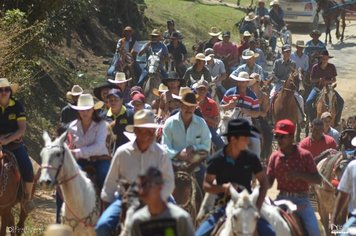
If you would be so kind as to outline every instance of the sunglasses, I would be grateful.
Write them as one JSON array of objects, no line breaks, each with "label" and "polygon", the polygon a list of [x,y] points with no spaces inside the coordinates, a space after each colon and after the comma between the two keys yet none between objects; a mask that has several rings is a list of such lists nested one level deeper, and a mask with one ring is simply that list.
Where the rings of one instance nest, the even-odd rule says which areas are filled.
[{"label": "sunglasses", "polygon": [[0,88],[0,93],[3,92],[11,92],[11,88],[10,87],[6,87],[4,88]]},{"label": "sunglasses", "polygon": [[289,136],[287,135],[285,135],[275,134],[274,137],[276,140],[283,139]]}]

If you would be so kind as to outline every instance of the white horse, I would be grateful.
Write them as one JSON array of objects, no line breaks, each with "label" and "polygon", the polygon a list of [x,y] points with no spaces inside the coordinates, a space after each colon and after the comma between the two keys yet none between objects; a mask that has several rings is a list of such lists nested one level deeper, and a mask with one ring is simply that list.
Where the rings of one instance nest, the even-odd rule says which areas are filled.
[{"label": "white horse", "polygon": [[41,175],[39,181],[41,185],[49,187],[52,186],[59,186],[62,193],[63,204],[61,212],[62,218],[62,223],[71,226],[76,236],[95,236],[96,234],[94,228],[100,214],[100,201],[96,194],[94,187],[91,181],[79,167],[70,150],[65,142],[66,138],[66,133],[63,134],[58,138],[52,142],[47,132],[44,132],[43,137],[45,145],[41,152],[42,165],[41,166]]},{"label": "white horse", "polygon": [[[231,195],[231,199],[226,208],[227,224],[224,228],[219,235],[230,235],[229,232],[240,232],[239,235],[244,231],[246,235],[246,232],[253,232],[256,227],[256,223],[254,210],[251,207],[251,202],[253,206],[255,206],[259,193],[259,189],[257,186],[249,196],[246,191],[246,193],[237,193],[235,189],[231,186],[230,191]],[[287,223],[283,218],[280,213],[279,209],[276,205],[282,204],[286,205],[289,212],[296,211],[296,205],[289,201],[275,201],[273,206],[270,204],[267,197],[264,202],[260,211],[260,215],[269,222],[272,228],[275,232],[277,236],[291,236],[293,235]],[[214,194],[206,193],[204,199],[197,217],[197,219],[201,221],[205,215],[212,210],[214,206],[214,202],[217,196]],[[236,215],[237,213],[242,214],[242,211],[244,211],[244,221],[250,225],[246,227],[243,222],[239,222],[229,223],[228,220],[239,219]],[[240,208],[239,212],[237,209],[233,210],[230,208]],[[238,204],[238,198],[243,198]],[[249,197],[249,200],[245,199]],[[249,229],[245,228],[249,226]],[[249,215],[245,214],[249,213]]]},{"label": "white horse", "polygon": [[151,55],[148,57],[147,62],[148,77],[145,82],[143,86],[144,93],[145,97],[145,102],[149,104],[151,104],[155,97],[152,92],[153,88],[158,88],[159,85],[161,81],[160,72],[159,70],[161,57],[162,49],[157,52],[158,53],[154,52],[151,48]]}]

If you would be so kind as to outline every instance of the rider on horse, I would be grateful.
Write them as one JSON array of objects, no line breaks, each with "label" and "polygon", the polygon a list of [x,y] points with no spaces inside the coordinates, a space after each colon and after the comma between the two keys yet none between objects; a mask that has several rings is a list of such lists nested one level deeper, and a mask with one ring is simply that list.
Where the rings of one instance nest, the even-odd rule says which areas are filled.
[{"label": "rider on horse", "polygon": [[[12,84],[5,78],[0,78],[0,149],[3,147],[13,153],[16,159],[21,176],[24,183],[24,197],[23,208],[26,213],[29,213],[34,207],[34,203],[32,199],[33,186],[34,176],[33,167],[25,146],[23,142],[23,137],[26,130],[26,114],[22,104],[13,98],[13,94],[18,90],[18,84]],[[6,184],[5,180],[2,184]]]},{"label": "rider on horse", "polygon": [[119,147],[114,156],[106,179],[101,194],[101,198],[107,208],[103,213],[96,226],[96,231],[98,236],[106,236],[115,235],[116,226],[118,225],[121,211],[122,196],[117,196],[116,193],[118,182],[120,180],[125,180],[131,183],[135,182],[140,174],[144,172],[150,167],[156,167],[163,173],[164,185],[161,193],[162,199],[168,199],[174,188],[174,175],[171,161],[163,147],[155,141],[156,139],[155,135],[156,129],[160,126],[155,123],[153,111],[147,110],[141,110],[134,114],[134,125],[130,125],[125,128],[129,132],[134,132],[136,136],[135,140],[129,142]]},{"label": "rider on horse", "polygon": [[205,81],[211,82],[212,79],[209,70],[205,67],[206,61],[210,60],[211,58],[207,56],[206,56],[202,53],[198,53],[195,57],[195,62],[193,66],[189,67],[185,73],[183,78],[186,86],[190,87],[198,81],[203,77]]},{"label": "rider on horse", "polygon": [[320,31],[315,29],[310,34],[310,38],[311,36],[312,40],[308,41],[304,50],[304,54],[306,54],[311,59],[316,56],[317,56],[316,54],[326,50],[325,44],[321,41],[319,39],[320,35],[321,37],[321,33]]},{"label": "rider on horse", "polygon": [[[145,52],[147,58],[153,53],[160,53],[161,61],[160,59],[159,71],[162,79],[167,77],[167,73],[164,68],[164,62],[168,62],[168,50],[165,44],[164,44],[160,41],[161,37],[161,32],[157,29],[155,29],[151,32],[150,37],[150,42],[149,42],[144,45],[139,53],[139,56],[142,56]],[[148,76],[148,69],[146,64],[146,66],[142,72],[137,85],[143,87],[145,81],[147,80]]]},{"label": "rider on horse", "polygon": [[[262,167],[260,162],[255,154],[247,150],[249,138],[254,136],[253,131],[255,128],[245,119],[240,118],[229,121],[227,133],[222,134],[227,137],[228,143],[225,147],[214,154],[208,163],[207,172],[204,181],[204,190],[209,193],[217,194],[218,198],[216,202],[217,208],[211,216],[202,223],[196,232],[196,236],[205,235],[210,235],[218,221],[225,215],[225,209],[229,196],[229,189],[231,185],[235,183],[251,192],[251,187],[252,175],[255,175],[260,184],[260,189],[258,198],[256,204],[257,208],[260,209],[267,194],[268,184],[265,172]],[[269,236],[275,234],[267,221],[259,217],[257,229],[260,235]],[[214,180],[216,180],[216,184],[213,184]]]},{"label": "rider on horse", "polygon": [[[321,54],[321,62],[313,66],[311,73],[311,82],[314,83],[314,87],[310,93],[307,99],[306,104],[306,111],[310,121],[314,120],[316,117],[316,110],[313,106],[317,98],[319,93],[324,86],[332,84],[336,82],[336,78],[337,74],[334,64],[328,63],[329,59],[334,57],[329,55],[328,51],[323,51]],[[338,92],[335,91],[336,98],[337,104],[336,110],[335,124],[339,124],[341,117],[342,112],[344,103],[344,101],[341,97]]]},{"label": "rider on horse", "polygon": [[[284,45],[282,48],[282,58],[277,59],[274,63],[272,71],[272,75],[273,75],[275,80],[272,89],[270,93],[270,99],[271,97],[273,101],[273,99],[283,86],[283,83],[289,78],[290,74],[294,72],[295,69],[296,71],[296,63],[292,60],[290,59],[291,53],[291,46],[289,45]],[[302,122],[304,114],[304,104],[302,96],[297,92],[299,91],[295,91],[294,94],[295,97],[299,107],[299,113],[301,113],[298,117],[299,122]]]}]

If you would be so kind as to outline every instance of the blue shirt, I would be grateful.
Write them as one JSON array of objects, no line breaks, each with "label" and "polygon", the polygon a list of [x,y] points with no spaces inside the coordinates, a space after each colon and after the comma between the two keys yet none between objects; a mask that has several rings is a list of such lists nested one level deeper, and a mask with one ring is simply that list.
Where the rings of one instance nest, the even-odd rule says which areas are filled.
[{"label": "blue shirt", "polygon": [[162,143],[166,148],[168,156],[171,158],[175,157],[180,151],[189,146],[193,146],[194,150],[203,150],[210,151],[211,139],[211,135],[208,126],[204,120],[204,119],[196,115],[193,115],[192,121],[186,130],[183,121],[181,117],[181,112],[179,112],[172,116],[167,119],[163,128]]},{"label": "blue shirt", "polygon": [[288,61],[284,61],[283,58],[278,58],[280,59],[275,60],[272,71],[272,74],[277,77],[276,83],[280,83],[283,81],[287,80],[291,72],[293,72],[292,68],[293,69],[296,69],[296,63],[293,61],[289,59]]},{"label": "blue shirt", "polygon": [[[259,54],[259,55],[258,59],[257,57],[255,63],[259,65],[263,68],[266,65],[267,61],[266,63],[266,58],[263,51],[259,48],[257,48],[253,49],[254,52]],[[245,59],[241,59],[241,65],[246,63],[246,60]],[[250,49],[245,49],[242,54],[243,56],[244,54],[244,52]]]},{"label": "blue shirt", "polygon": [[232,72],[231,75],[233,75],[237,77],[240,72],[247,72],[250,76],[252,73],[256,73],[260,75],[261,80],[263,80],[265,79],[264,76],[263,68],[259,65],[255,63],[254,67],[251,70],[247,65],[247,64],[240,65],[237,69]]},{"label": "blue shirt", "polygon": [[269,15],[268,9],[264,7],[257,7],[255,11],[255,14],[260,17],[264,17],[265,15]]},{"label": "blue shirt", "polygon": [[[168,56],[168,50],[166,46],[166,45],[161,42],[151,42],[151,46],[149,46],[147,51],[146,54],[147,59],[151,54],[152,50],[154,53],[158,53],[161,49],[161,58]],[[148,43],[147,43],[141,48],[145,48]],[[161,60],[161,64],[162,64],[162,60]]]},{"label": "blue shirt", "polygon": [[317,52],[326,51],[326,48],[324,43],[319,40],[318,40],[317,44],[314,44],[312,40],[311,40],[306,43],[306,46],[304,50],[304,54],[305,54],[310,57],[313,52]]},{"label": "blue shirt", "polygon": [[302,70],[302,71],[306,72],[309,68],[309,57],[303,53],[301,57],[298,56],[296,52],[295,52],[293,53],[292,54],[290,58],[291,60],[295,61],[296,65],[296,68],[301,68]]}]

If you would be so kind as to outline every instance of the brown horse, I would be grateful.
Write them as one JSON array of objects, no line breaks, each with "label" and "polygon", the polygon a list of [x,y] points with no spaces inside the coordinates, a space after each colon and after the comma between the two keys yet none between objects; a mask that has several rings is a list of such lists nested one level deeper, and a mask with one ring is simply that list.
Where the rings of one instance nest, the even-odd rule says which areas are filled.
[{"label": "brown horse", "polygon": [[[317,164],[317,168],[319,172],[323,179],[322,184],[314,187],[316,193],[318,205],[318,209],[322,224],[328,235],[330,235],[329,218],[331,216],[334,206],[336,198],[336,191],[338,180],[340,180],[343,173],[347,165],[352,159],[344,153],[342,152],[331,149],[328,149],[315,158]],[[347,213],[347,209],[344,209],[343,213],[340,216],[336,223],[342,225],[346,220]]]},{"label": "brown horse", "polygon": [[175,188],[173,194],[173,196],[178,205],[187,211],[191,216],[194,223],[195,223],[197,214],[203,199],[203,193],[195,177],[194,172],[199,166],[207,157],[207,151],[197,151],[192,155],[194,160],[190,163],[183,161],[173,161],[173,167],[175,174]]},{"label": "brown horse", "polygon": [[332,126],[336,126],[336,119],[335,121],[336,113],[336,105],[337,107],[336,99],[336,95],[335,91],[336,83],[332,84],[331,84],[324,86],[324,87],[321,91],[317,99],[316,100],[315,105],[317,113],[317,117],[320,118],[322,114],[323,113],[327,111],[331,113],[332,117]]},{"label": "brown horse", "polygon": [[339,18],[341,18],[342,22],[342,26],[341,24],[342,29],[341,38],[341,42],[343,41],[345,28],[346,27],[345,18],[346,12],[343,5],[339,4],[334,0],[319,0],[318,2],[317,0],[318,8],[317,13],[321,10],[324,11],[322,15],[325,23],[326,28],[325,33],[325,45],[327,45],[327,37],[329,34],[329,43],[332,44],[331,35],[331,26],[335,21],[336,25],[336,36],[338,40],[340,37],[340,32],[339,28],[340,22]]},{"label": "brown horse", "polygon": [[296,124],[298,124],[298,116],[299,112],[298,103],[294,95],[294,91],[298,90],[298,86],[300,81],[300,76],[298,71],[295,71],[290,74],[289,78],[285,81],[283,86],[281,90],[277,94],[273,100],[272,105],[272,115],[274,121],[278,121],[282,119],[288,119],[292,121]]},{"label": "brown horse", "polygon": [[16,159],[12,153],[4,149],[2,150],[0,147],[0,207],[1,225],[0,236],[5,236],[8,227],[11,235],[21,235],[24,228],[24,224],[27,217],[27,215],[23,208],[21,203],[21,209],[18,223],[16,226],[14,217],[12,213],[12,209],[18,202],[22,203],[24,198],[24,193],[23,186],[21,182],[21,177],[17,165]]}]

